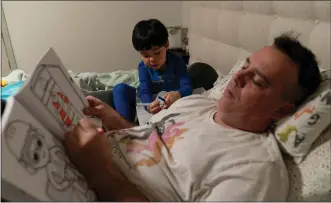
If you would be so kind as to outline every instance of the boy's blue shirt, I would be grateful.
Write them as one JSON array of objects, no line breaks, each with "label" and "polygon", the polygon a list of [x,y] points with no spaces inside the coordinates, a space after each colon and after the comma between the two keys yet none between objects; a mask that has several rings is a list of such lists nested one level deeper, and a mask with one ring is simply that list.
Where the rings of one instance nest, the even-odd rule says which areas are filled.
[{"label": "boy's blue shirt", "polygon": [[182,58],[171,52],[167,51],[166,56],[166,67],[164,71],[153,70],[153,69],[148,67],[141,61],[138,65],[139,80],[140,82],[139,91],[139,95],[141,102],[145,103],[149,103],[153,102],[153,94],[156,94],[162,91],[179,91],[182,98],[192,94],[192,88],[189,73],[188,75],[187,67],[185,63]]}]

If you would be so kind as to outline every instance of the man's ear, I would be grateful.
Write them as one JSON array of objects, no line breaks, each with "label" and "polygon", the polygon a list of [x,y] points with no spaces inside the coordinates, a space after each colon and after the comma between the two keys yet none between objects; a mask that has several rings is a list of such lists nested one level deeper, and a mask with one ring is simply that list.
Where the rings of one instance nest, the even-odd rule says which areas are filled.
[{"label": "man's ear", "polygon": [[296,108],[294,104],[288,103],[286,104],[274,112],[273,117],[272,115],[272,119],[278,120],[283,118],[284,117],[293,113],[294,113]]}]

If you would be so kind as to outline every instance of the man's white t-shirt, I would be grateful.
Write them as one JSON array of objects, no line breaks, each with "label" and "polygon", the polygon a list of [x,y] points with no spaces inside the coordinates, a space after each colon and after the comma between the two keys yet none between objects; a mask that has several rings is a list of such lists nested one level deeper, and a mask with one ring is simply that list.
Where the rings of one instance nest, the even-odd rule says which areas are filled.
[{"label": "man's white t-shirt", "polygon": [[217,110],[217,103],[213,100],[200,95],[193,95],[176,101],[169,109],[162,111],[151,118],[149,124],[115,132],[111,136],[110,142],[113,154],[113,159],[130,181],[136,185],[151,201],[286,201],[289,185],[288,174],[275,138],[270,134],[257,134],[220,126],[212,119]]}]

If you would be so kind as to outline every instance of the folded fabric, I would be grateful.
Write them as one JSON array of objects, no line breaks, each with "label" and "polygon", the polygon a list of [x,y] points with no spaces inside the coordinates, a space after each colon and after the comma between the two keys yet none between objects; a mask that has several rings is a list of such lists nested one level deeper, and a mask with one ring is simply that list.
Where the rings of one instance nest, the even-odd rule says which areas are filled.
[{"label": "folded fabric", "polygon": [[6,81],[6,84],[14,83],[19,81],[23,81],[27,79],[28,77],[28,76],[25,71],[18,69],[16,69],[12,71],[6,76],[1,78],[2,80]]},{"label": "folded fabric", "polygon": [[68,71],[71,76],[77,85],[82,89],[88,92],[95,91],[99,91],[112,90],[116,84],[120,83],[124,83],[136,88],[139,86],[138,72],[135,68],[135,70],[131,70],[125,71],[121,70],[108,73],[85,72],[83,73],[75,73],[71,71]]},{"label": "folded fabric", "polygon": [[17,82],[13,82],[3,87],[1,87],[1,99],[6,101],[9,97],[15,94],[21,87],[24,83],[24,81],[19,81]]}]

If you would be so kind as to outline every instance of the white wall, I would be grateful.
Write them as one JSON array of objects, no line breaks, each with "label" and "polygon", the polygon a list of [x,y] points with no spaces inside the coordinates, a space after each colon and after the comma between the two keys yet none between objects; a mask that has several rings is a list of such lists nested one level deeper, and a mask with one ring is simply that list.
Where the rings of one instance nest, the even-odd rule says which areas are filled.
[{"label": "white wall", "polygon": [[2,39],[1,41],[1,71],[0,76],[2,77],[3,75],[3,77],[8,75],[11,71],[11,70],[8,59],[3,41]]},{"label": "white wall", "polygon": [[137,64],[139,60],[139,56],[133,48],[131,42],[131,36],[134,25],[140,20],[150,18],[156,18],[160,20],[168,26],[173,25],[181,25],[182,21],[182,2],[178,1],[70,1],[37,1],[33,2],[29,1],[4,1],[2,2],[13,47],[18,67],[28,72],[32,70],[42,55],[47,51],[48,47],[53,47],[60,57],[66,68],[78,72],[92,71],[99,72],[110,72],[114,70],[126,70],[136,68]]},{"label": "white wall", "polygon": [[193,2],[191,1],[183,1],[182,4],[182,12],[181,10],[182,18],[181,16],[182,20],[182,24],[184,27],[188,27],[189,25],[189,20],[190,4]]}]

